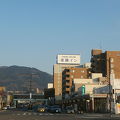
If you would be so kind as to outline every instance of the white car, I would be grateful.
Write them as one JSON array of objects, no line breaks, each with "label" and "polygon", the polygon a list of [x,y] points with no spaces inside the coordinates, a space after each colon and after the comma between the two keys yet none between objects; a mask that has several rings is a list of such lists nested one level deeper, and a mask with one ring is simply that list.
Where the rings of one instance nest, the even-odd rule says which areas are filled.
[{"label": "white car", "polygon": [[5,110],[9,109],[6,107],[1,108],[4,110]]}]

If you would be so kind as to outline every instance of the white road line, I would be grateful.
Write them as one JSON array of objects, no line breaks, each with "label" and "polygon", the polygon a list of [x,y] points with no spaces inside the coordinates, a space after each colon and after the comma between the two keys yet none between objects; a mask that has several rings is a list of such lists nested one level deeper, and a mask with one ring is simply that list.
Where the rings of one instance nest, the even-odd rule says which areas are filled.
[{"label": "white road line", "polygon": [[32,113],[35,115],[37,115],[37,113]]},{"label": "white road line", "polygon": [[31,116],[30,115],[38,116],[36,115],[43,116],[48,116],[57,115],[59,114],[46,113],[34,113],[24,112],[26,113],[21,113],[13,114],[11,115],[16,115],[21,116],[19,115],[25,116],[29,116],[27,115]]},{"label": "white road line", "polygon": [[23,113],[23,115],[26,115],[26,113]]},{"label": "white road line", "polygon": [[40,113],[39,115],[44,115]]},{"label": "white road line", "polygon": [[50,114],[48,115],[52,115],[54,114]]},{"label": "white road line", "polygon": [[28,115],[31,115],[31,113],[28,113]]}]

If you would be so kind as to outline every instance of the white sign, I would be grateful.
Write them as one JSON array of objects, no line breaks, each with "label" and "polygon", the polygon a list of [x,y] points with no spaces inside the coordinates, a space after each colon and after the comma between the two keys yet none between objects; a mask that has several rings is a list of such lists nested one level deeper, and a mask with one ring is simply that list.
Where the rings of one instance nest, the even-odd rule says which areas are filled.
[{"label": "white sign", "polygon": [[53,88],[53,83],[48,83],[48,89],[51,88]]},{"label": "white sign", "polygon": [[120,89],[120,79],[114,79],[113,82],[114,82],[113,85],[113,89]]},{"label": "white sign", "polygon": [[57,57],[57,61],[58,65],[59,63],[64,64],[80,64],[80,55],[58,55]]}]

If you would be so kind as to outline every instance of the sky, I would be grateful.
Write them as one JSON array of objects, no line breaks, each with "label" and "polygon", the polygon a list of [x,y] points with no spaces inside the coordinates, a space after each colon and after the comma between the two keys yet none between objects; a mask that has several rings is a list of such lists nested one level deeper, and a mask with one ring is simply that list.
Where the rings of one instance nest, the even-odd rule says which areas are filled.
[{"label": "sky", "polygon": [[103,51],[112,50],[120,50],[120,0],[0,0],[0,66],[7,66],[16,65],[29,67],[33,67],[45,72],[52,74],[53,72],[53,66],[56,62],[56,54],[80,54],[81,58],[81,64],[86,62],[90,62],[91,52],[92,49],[102,49]]}]

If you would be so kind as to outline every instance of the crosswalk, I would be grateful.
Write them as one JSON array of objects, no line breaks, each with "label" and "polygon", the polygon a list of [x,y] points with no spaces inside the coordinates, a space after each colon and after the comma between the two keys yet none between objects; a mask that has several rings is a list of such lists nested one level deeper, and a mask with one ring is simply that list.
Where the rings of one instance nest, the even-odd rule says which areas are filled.
[{"label": "crosswalk", "polygon": [[13,113],[12,115],[23,116],[48,116],[59,115],[61,114],[57,114],[47,113],[35,113],[29,112],[25,112],[23,113],[16,113],[18,114]]}]

